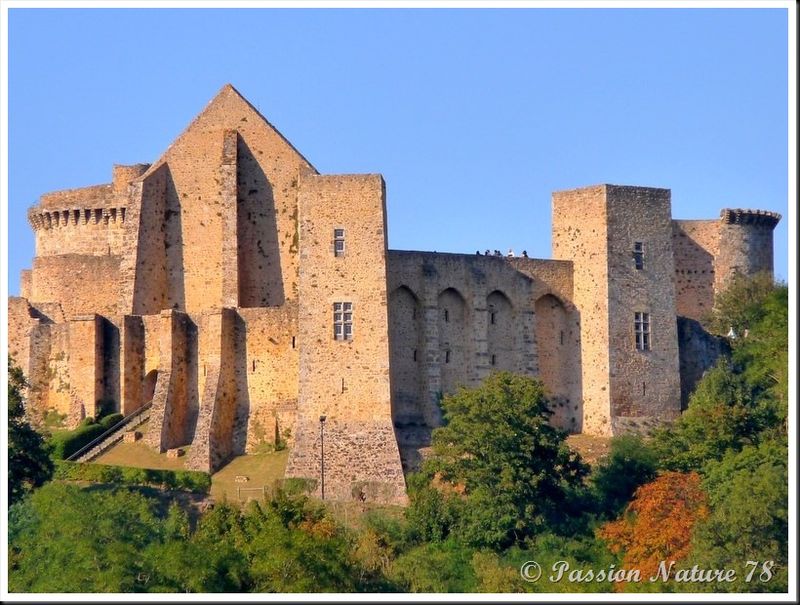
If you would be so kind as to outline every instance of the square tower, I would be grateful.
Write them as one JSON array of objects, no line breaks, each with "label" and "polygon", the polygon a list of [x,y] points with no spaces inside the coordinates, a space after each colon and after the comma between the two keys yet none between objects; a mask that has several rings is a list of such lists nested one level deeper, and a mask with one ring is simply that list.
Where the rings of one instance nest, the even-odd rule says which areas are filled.
[{"label": "square tower", "polygon": [[591,434],[612,435],[651,419],[671,419],[680,412],[680,390],[672,238],[670,191],[665,189],[604,185],[553,193],[553,227],[552,250],[554,258],[574,261],[574,301],[580,315],[584,431]]}]

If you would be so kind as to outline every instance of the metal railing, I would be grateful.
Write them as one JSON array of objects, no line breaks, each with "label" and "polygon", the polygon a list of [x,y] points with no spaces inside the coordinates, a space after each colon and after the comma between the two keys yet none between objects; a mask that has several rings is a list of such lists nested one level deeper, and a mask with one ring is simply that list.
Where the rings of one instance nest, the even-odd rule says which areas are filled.
[{"label": "metal railing", "polygon": [[84,455],[99,445],[109,437],[118,432],[123,428],[128,425],[136,419],[141,417],[144,413],[150,409],[152,405],[152,401],[147,403],[132,413],[122,419],[96,438],[65,459],[68,461],[77,461]]}]

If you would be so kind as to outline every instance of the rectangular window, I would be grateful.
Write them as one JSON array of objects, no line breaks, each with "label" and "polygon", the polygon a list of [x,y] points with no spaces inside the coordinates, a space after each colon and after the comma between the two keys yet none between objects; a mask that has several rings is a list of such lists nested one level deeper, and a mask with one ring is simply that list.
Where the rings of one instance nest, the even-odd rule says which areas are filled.
[{"label": "rectangular window", "polygon": [[335,228],[334,231],[334,253],[336,257],[344,256],[345,248],[345,230],[342,228]]},{"label": "rectangular window", "polygon": [[633,256],[636,270],[643,270],[643,261],[644,257],[643,242],[635,242],[634,245]]},{"label": "rectangular window", "polygon": [[348,302],[337,302],[333,304],[333,315],[334,337],[337,340],[351,340],[353,336],[353,314],[352,303]]},{"label": "rectangular window", "polygon": [[634,324],[635,330],[635,337],[636,349],[640,351],[645,351],[650,350],[650,314],[642,312],[635,312]]}]

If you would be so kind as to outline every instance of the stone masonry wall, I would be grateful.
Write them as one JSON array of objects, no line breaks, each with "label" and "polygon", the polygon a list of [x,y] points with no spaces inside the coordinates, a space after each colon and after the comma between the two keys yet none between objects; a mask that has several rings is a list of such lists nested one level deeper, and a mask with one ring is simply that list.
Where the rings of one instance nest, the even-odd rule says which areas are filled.
[{"label": "stone masonry wall", "polygon": [[439,401],[442,395],[454,393],[459,387],[476,387],[492,370],[508,370],[529,375],[536,375],[537,365],[533,328],[532,278],[512,268],[504,257],[401,251],[390,251],[388,265],[389,319],[393,420],[406,466],[415,464],[418,449],[430,444],[430,431],[442,423]]},{"label": "stone masonry wall", "polygon": [[[98,399],[114,399],[126,415],[153,399],[149,444],[160,450],[191,443],[190,466],[215,471],[232,456],[283,441],[293,444],[286,476],[326,480],[326,497],[401,503],[406,501],[398,440],[406,469],[414,466],[433,429],[441,424],[440,398],[462,386],[475,386],[494,369],[541,377],[553,401],[554,423],[568,430],[608,436],[631,427],[641,419],[675,417],[693,385],[723,350],[694,320],[704,317],[733,275],[772,271],[772,233],[780,215],[756,210],[727,209],[714,221],[672,221],[669,190],[603,185],[553,193],[553,260],[416,252],[387,251],[385,191],[380,175],[319,176],[313,166],[231,86],[227,84],[153,165],[113,166],[113,183],[45,194],[27,214],[37,241],[33,266],[21,273],[22,298],[9,298],[9,350],[28,374],[30,407],[39,418],[50,409],[69,415],[70,425],[95,412]],[[352,340],[334,338],[333,304],[352,303]],[[633,318],[636,312],[650,313],[651,349],[636,351]],[[633,242],[644,243],[644,268],[633,267]],[[344,254],[335,255],[334,229],[344,229]]]},{"label": "stone masonry wall", "polygon": [[[609,338],[611,409],[614,422],[623,430],[622,422],[638,423],[638,419],[673,419],[680,414],[680,394],[678,350],[672,245],[673,237],[669,190],[653,188],[606,186],[606,201],[608,210],[609,324]],[[650,349],[643,351],[636,350],[634,319],[635,312],[650,313]],[[634,242],[642,242],[644,251],[643,269],[636,269],[633,256]]]},{"label": "stone masonry wall", "polygon": [[187,315],[173,310],[165,310],[160,314],[159,329],[159,369],[150,416],[150,425],[144,441],[150,446],[160,452],[191,443],[195,428],[190,421],[191,413],[191,401],[189,395],[190,383],[194,382],[190,374],[192,341],[191,320]]},{"label": "stone masonry wall", "polygon": [[[142,178],[142,187],[160,170],[164,179],[163,197],[154,189],[151,205],[157,206],[163,198],[165,220],[146,225],[142,217],[152,215],[139,209],[138,241],[155,240],[138,253],[141,260],[135,264],[137,273],[149,265],[160,266],[145,259],[148,250],[163,246],[166,298],[154,305],[196,313],[226,305],[251,307],[280,305],[289,298],[296,299],[298,238],[297,219],[297,188],[300,175],[315,170],[261,115],[230,86],[226,86]],[[146,303],[158,293],[135,295]],[[153,307],[142,309],[134,306],[135,313],[154,313]],[[135,279],[131,271],[123,271],[126,280]],[[149,287],[145,279],[135,292]],[[143,208],[148,205],[148,196],[142,194]],[[226,137],[235,144],[225,146]],[[137,210],[131,205],[131,219]]]},{"label": "stone masonry wall", "polygon": [[279,307],[257,308],[239,308],[238,313],[245,331],[244,360],[245,371],[241,378],[243,383],[238,388],[246,399],[245,404],[249,410],[246,434],[246,451],[254,451],[265,444],[275,445],[276,439],[293,442],[298,393],[298,368],[300,347],[303,343],[298,334],[297,315],[297,303],[287,303]]},{"label": "stone masonry wall", "polygon": [[730,348],[726,339],[709,334],[697,320],[678,316],[677,321],[680,370],[680,384],[681,406],[682,411],[688,407],[689,398],[695,387],[706,371],[713,367],[721,357],[730,353]]},{"label": "stone masonry wall", "polygon": [[573,283],[573,301],[581,326],[580,360],[583,409],[582,432],[597,435],[612,435],[611,403],[609,387],[610,371],[609,346],[609,285],[607,213],[605,185],[574,190],[555,192],[552,199],[552,254],[555,259],[572,261],[574,270]]},{"label": "stone masonry wall", "polygon": [[60,255],[62,256],[34,257],[31,288],[31,300],[34,305],[47,302],[56,302],[60,303],[67,318],[92,313],[107,315],[115,314],[118,306],[119,286],[119,256]]},{"label": "stone masonry wall", "polygon": [[237,315],[233,309],[219,309],[204,314],[201,320],[198,351],[204,379],[200,391],[200,409],[193,441],[187,464],[189,469],[215,472],[236,453],[244,453],[243,446],[236,452],[235,433],[239,411],[238,406],[245,404],[237,389],[243,377],[239,375],[244,369],[236,362],[237,350],[237,333],[241,328],[237,326]]},{"label": "stone masonry wall", "polygon": [[[389,364],[389,335],[387,314],[385,200],[383,179],[378,175],[324,176],[309,175],[302,179],[299,198],[300,226],[299,326],[301,343],[299,362],[299,393],[296,440],[289,459],[286,476],[320,479],[321,451],[316,442],[320,427],[320,417],[325,415],[330,438],[326,440],[325,492],[339,499],[352,499],[357,482],[375,483],[374,498],[390,502],[405,502],[405,484],[392,424]],[[334,303],[352,303],[352,339],[334,339]],[[334,255],[334,229],[345,229],[345,247],[343,256]]]},{"label": "stone masonry wall", "polygon": [[70,413],[77,417],[90,416],[94,418],[97,414],[96,404],[104,396],[102,317],[95,315],[87,315],[78,317],[68,322],[69,346],[68,366],[70,402]]},{"label": "stone masonry wall", "polygon": [[573,262],[516,257],[507,259],[508,264],[533,279],[532,296],[534,303],[534,330],[538,361],[538,375],[548,389],[554,414],[551,423],[570,432],[581,432],[583,417],[581,374],[581,330],[579,314],[573,303]]},{"label": "stone masonry wall", "polygon": [[723,292],[736,274],[751,276],[760,272],[773,273],[773,231],[781,217],[777,213],[754,210],[724,209],[721,213],[719,242],[719,250],[716,258],[715,293]]},{"label": "stone masonry wall", "polygon": [[675,269],[676,302],[678,315],[699,320],[705,318],[713,308],[715,292],[715,258],[718,254],[720,231],[720,224],[718,220],[672,220],[673,232],[672,241]]},{"label": "stone masonry wall", "polygon": [[22,370],[26,376],[30,376],[30,335],[33,328],[39,324],[40,320],[34,316],[34,311],[26,299],[21,297],[8,297],[8,353]]},{"label": "stone masonry wall", "polygon": [[167,306],[167,263],[165,234],[166,204],[166,191],[169,167],[162,165],[150,171],[143,177],[132,184],[130,188],[126,224],[123,241],[123,255],[120,261],[120,311],[125,314],[146,315],[156,315]]}]

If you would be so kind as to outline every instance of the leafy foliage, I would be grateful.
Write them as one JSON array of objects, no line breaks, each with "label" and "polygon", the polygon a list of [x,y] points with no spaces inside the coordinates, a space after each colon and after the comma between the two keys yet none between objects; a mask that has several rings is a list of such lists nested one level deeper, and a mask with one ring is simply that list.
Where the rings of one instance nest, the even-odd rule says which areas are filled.
[{"label": "leafy foliage", "polygon": [[21,499],[34,488],[43,485],[53,473],[53,466],[43,439],[26,420],[24,402],[22,393],[27,383],[20,368],[15,366],[9,356],[8,361],[8,466],[9,504],[13,505]]},{"label": "leafy foliage", "polygon": [[619,515],[631,498],[638,487],[654,479],[658,468],[658,459],[655,452],[640,436],[632,435],[618,436],[612,440],[609,454],[593,470],[591,477],[599,515],[613,518]]},{"label": "leafy foliage", "polygon": [[9,540],[11,553],[9,568],[9,589],[15,592],[137,592],[145,589],[140,578],[147,572],[143,553],[147,546],[161,539],[163,530],[155,513],[155,502],[135,493],[123,490],[85,489],[58,483],[50,483],[13,508],[9,517]]},{"label": "leafy foliage", "polygon": [[[441,539],[453,531],[464,543],[474,546],[503,547],[523,540],[544,528],[548,522],[562,516],[570,498],[570,490],[580,485],[589,468],[564,443],[565,434],[548,423],[550,413],[542,384],[537,380],[504,372],[491,374],[480,387],[445,397],[442,404],[446,425],[434,431],[432,441],[435,455],[423,464],[423,487],[410,495],[412,501],[409,518],[424,538]],[[439,491],[443,496],[433,495],[432,489]],[[410,482],[413,487],[419,485],[416,479]]]},{"label": "leafy foliage", "polygon": [[64,460],[79,450],[104,433],[107,429],[101,424],[95,423],[93,419],[89,418],[84,420],[78,427],[71,431],[64,431],[53,434],[49,442],[51,449],[54,460]]},{"label": "leafy foliage", "polygon": [[743,377],[753,388],[757,397],[774,406],[776,416],[781,423],[776,423],[776,427],[782,432],[786,432],[786,421],[788,410],[788,289],[785,285],[776,285],[763,301],[758,318],[753,321],[746,337],[735,341],[733,349],[733,360]]},{"label": "leafy foliage", "polygon": [[[729,452],[722,460],[708,462],[703,485],[709,496],[711,514],[698,525],[694,537],[693,560],[704,568],[736,568],[737,583],[718,583],[705,586],[706,590],[721,591],[762,590],[786,592],[788,584],[788,471],[787,442],[783,439],[762,442],[757,446],[747,446],[739,452]],[[759,569],[750,583],[746,582],[748,570],[745,565],[748,560],[760,563],[774,562],[773,575],[764,582]]]},{"label": "leafy foliage", "polygon": [[707,460],[719,460],[729,450],[739,450],[745,445],[757,442],[762,431],[776,423],[773,409],[754,396],[753,390],[741,374],[735,372],[728,360],[722,360],[718,365],[707,373],[690,398],[689,407],[673,426],[655,432],[653,445],[659,456],[663,467],[686,472],[694,470],[700,471]]},{"label": "leafy foliage", "polygon": [[444,541],[425,543],[400,556],[392,565],[391,574],[392,579],[407,591],[414,592],[469,592],[474,590],[477,580],[472,565],[473,550],[453,539]]},{"label": "leafy foliage", "polygon": [[695,524],[708,516],[707,497],[700,484],[700,476],[696,473],[680,473],[668,471],[663,473],[655,480],[639,488],[622,518],[599,527],[598,536],[607,541],[612,552],[623,554],[623,564],[626,569],[639,569],[643,577],[654,575],[660,562],[666,560],[682,561],[691,552],[691,537]]},{"label": "leafy foliage", "polygon": [[764,315],[764,304],[775,289],[775,284],[770,274],[765,272],[748,277],[743,275],[738,275],[733,278],[725,290],[716,296],[713,311],[705,323],[712,331],[726,336],[731,328],[736,335],[741,336],[755,325]]}]

